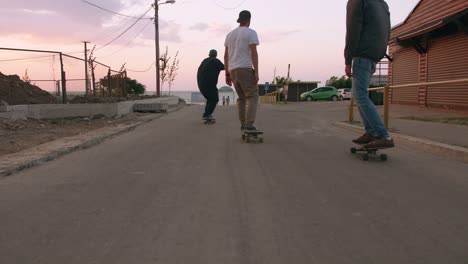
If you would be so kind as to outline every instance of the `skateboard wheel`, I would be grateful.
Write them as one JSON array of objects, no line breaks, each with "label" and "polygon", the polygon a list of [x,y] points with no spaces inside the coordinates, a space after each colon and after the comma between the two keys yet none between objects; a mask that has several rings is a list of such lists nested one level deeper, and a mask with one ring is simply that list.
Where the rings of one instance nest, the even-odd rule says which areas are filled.
[{"label": "skateboard wheel", "polygon": [[242,136],[242,140],[245,140],[246,137],[244,133]]},{"label": "skateboard wheel", "polygon": [[250,138],[248,137],[246,137],[245,141],[248,143],[250,143]]},{"label": "skateboard wheel", "polygon": [[353,148],[350,149],[350,152],[353,154],[357,153],[357,149],[353,147]]},{"label": "skateboard wheel", "polygon": [[386,161],[388,158],[389,157],[385,154],[381,154],[380,157],[380,158],[382,161]]},{"label": "skateboard wheel", "polygon": [[263,138],[259,138],[259,143],[263,143],[264,142]]},{"label": "skateboard wheel", "polygon": [[369,159],[369,155],[368,154],[364,154],[362,157],[362,158],[364,161],[368,161]]}]

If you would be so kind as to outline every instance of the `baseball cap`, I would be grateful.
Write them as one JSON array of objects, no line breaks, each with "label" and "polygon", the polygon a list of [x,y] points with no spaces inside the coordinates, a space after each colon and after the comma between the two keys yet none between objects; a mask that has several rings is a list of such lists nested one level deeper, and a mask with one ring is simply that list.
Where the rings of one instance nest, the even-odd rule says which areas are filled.
[{"label": "baseball cap", "polygon": [[213,57],[217,56],[217,51],[215,49],[211,49],[209,52],[209,56]]},{"label": "baseball cap", "polygon": [[251,14],[248,10],[244,10],[239,13],[239,17],[237,21],[238,23],[242,23],[247,22],[251,19]]}]

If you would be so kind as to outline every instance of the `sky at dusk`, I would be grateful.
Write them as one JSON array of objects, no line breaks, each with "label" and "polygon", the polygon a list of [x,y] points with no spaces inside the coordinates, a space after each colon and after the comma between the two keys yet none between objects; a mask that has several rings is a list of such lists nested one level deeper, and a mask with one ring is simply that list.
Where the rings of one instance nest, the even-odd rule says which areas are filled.
[{"label": "sky at dusk", "polygon": [[[343,53],[345,33],[346,0],[298,0],[294,1],[260,0],[179,0],[174,4],[160,5],[159,17],[161,51],[168,47],[170,57],[179,51],[180,67],[179,73],[172,90],[196,90],[196,71],[201,61],[207,56],[210,49],[217,49],[222,60],[224,49],[224,40],[227,33],[238,26],[236,21],[239,11],[246,9],[252,12],[251,28],[257,31],[260,41],[258,49],[260,61],[260,83],[271,82],[276,68],[276,74],[284,77],[287,73],[287,65],[291,63],[291,77],[295,80],[324,82],[333,75],[343,75],[344,65]],[[129,76],[145,84],[150,92],[155,90],[155,72],[154,23],[148,18],[154,16],[154,11],[151,7],[152,0],[87,0],[106,9],[133,17],[144,17],[141,20],[115,15],[92,6],[81,0],[0,0],[0,47],[62,51],[83,58],[83,40],[90,41],[89,49],[96,45],[95,55],[99,61],[117,70],[125,63]],[[7,74],[16,74],[23,76],[26,69],[31,80],[59,79],[59,67],[58,57],[50,54],[6,51],[0,50],[0,72]],[[420,0],[387,0],[391,12],[392,26],[402,22]],[[65,59],[64,63],[68,78],[84,79],[84,63],[70,59]],[[70,81],[68,87],[72,90],[84,90],[84,81]],[[52,90],[50,82],[35,82],[46,90]],[[96,75],[102,77],[106,72],[105,67],[97,67]],[[128,28],[126,33],[112,43],[107,44]],[[225,85],[223,73],[217,86]],[[163,91],[168,89],[166,84]]]}]

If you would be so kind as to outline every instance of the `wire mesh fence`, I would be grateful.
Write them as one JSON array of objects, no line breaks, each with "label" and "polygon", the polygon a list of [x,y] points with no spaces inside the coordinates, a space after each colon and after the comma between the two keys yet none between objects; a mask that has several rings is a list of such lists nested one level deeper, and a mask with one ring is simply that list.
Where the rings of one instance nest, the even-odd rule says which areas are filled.
[{"label": "wire mesh fence", "polygon": [[17,75],[25,82],[38,87],[56,97],[58,102],[65,103],[77,95],[126,97],[126,72],[123,68],[117,71],[105,64],[91,59],[86,60],[75,56],[77,54],[66,54],[59,51],[36,50],[5,48],[0,48],[0,72],[6,75]]}]

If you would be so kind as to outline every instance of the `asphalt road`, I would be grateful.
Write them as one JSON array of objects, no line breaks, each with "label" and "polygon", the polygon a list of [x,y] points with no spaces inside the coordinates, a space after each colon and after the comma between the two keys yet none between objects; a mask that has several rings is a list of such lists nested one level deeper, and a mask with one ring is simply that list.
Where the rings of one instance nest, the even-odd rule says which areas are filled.
[{"label": "asphalt road", "polygon": [[428,154],[401,145],[388,151],[389,161],[364,162],[349,153],[350,140],[357,135],[333,126],[333,122],[345,119],[346,103],[321,102],[260,107],[257,126],[265,131],[265,144],[241,144],[235,107],[221,107],[217,113],[218,123],[212,127],[201,124],[201,106],[192,106],[154,121],[90,149],[79,151],[43,165],[0,180],[0,263],[28,264],[37,263],[59,264],[118,263],[205,264],[264,264],[407,263],[468,264],[468,165]]}]

